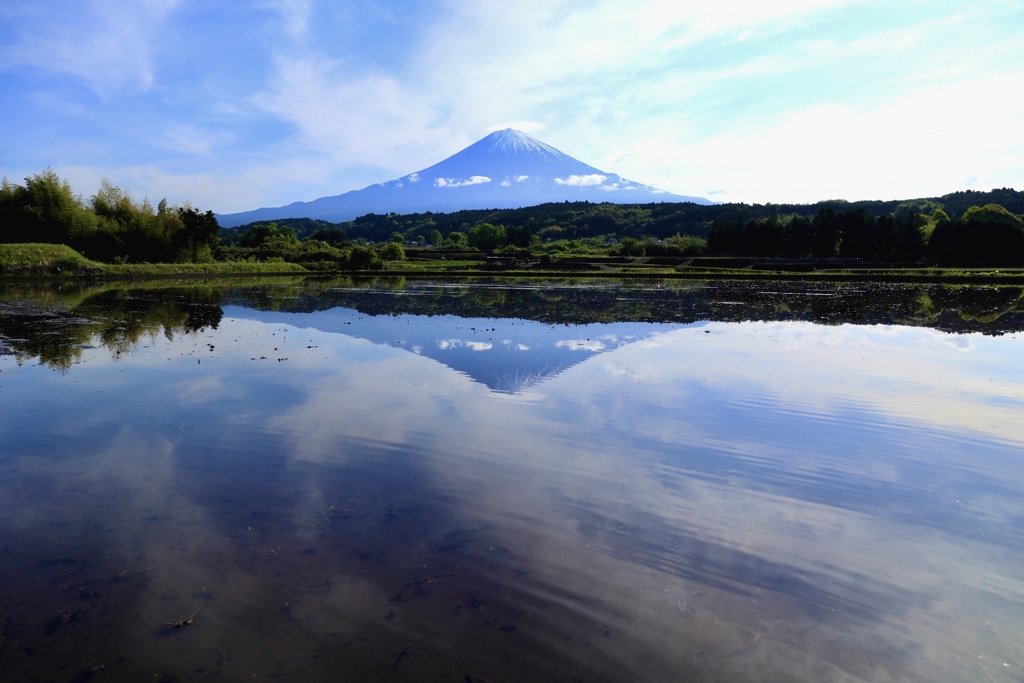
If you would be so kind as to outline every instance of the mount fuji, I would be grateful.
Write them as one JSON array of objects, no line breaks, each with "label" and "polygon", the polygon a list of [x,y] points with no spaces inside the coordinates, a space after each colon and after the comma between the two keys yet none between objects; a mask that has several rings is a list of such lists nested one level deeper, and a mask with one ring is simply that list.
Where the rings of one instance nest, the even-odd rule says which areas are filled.
[{"label": "mount fuji", "polygon": [[592,167],[520,131],[507,129],[493,133],[437,164],[394,180],[341,194],[274,208],[265,208],[216,216],[223,227],[232,227],[257,221],[305,217],[337,222],[347,221],[369,213],[451,212],[463,209],[519,208],[548,202],[581,201],[622,203],[673,202],[712,204],[708,199],[672,194]]}]

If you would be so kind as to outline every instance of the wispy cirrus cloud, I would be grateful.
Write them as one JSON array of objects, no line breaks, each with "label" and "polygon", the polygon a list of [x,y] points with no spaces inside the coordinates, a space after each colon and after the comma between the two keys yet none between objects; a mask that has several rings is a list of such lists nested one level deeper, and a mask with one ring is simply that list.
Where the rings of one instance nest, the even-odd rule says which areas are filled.
[{"label": "wispy cirrus cloud", "polygon": [[123,90],[143,91],[152,86],[154,79],[154,51],[160,43],[161,25],[181,0],[140,0],[128,3],[111,0],[63,1],[42,3],[14,1],[4,10],[6,15],[14,18],[9,39],[0,46],[0,70],[15,68],[30,68],[69,76],[106,99]]},{"label": "wispy cirrus cloud", "polygon": [[[506,5],[385,0],[360,5],[319,0],[262,0],[231,6],[194,0],[11,1],[0,4],[0,91],[4,129],[19,131],[0,140],[2,171],[14,178],[51,166],[123,182],[164,181],[214,199],[216,211],[232,211],[315,198],[398,178],[438,162],[495,129],[510,127],[530,132],[574,157],[626,178],[680,194],[713,195],[720,201],[810,201],[830,197],[893,197],[950,192],[966,184],[1012,186],[1024,175],[1020,129],[1024,106],[1016,97],[1024,71],[1024,45],[1014,28],[1024,24],[1024,4],[1000,0],[894,3],[877,0],[731,0],[700,4],[642,0],[627,5],[609,0],[528,0]],[[135,192],[161,196],[166,189],[134,185]],[[221,178],[219,194],[203,184]],[[898,151],[898,164],[877,161]]]},{"label": "wispy cirrus cloud", "polygon": [[300,39],[306,35],[313,10],[313,0],[262,0],[255,3],[256,7],[268,10],[278,15],[280,23],[286,36],[292,39]]}]

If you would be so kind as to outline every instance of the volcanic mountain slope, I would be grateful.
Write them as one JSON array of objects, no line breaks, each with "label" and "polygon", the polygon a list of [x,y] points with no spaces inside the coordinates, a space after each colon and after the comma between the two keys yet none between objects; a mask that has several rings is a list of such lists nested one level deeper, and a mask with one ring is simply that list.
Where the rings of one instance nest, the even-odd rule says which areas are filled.
[{"label": "volcanic mountain slope", "polygon": [[712,203],[704,198],[671,194],[592,167],[520,131],[506,129],[491,134],[454,155],[430,167],[394,180],[338,195],[276,207],[218,216],[221,226],[231,227],[256,221],[305,217],[337,222],[350,220],[369,213],[449,212],[464,209],[513,208],[550,202],[583,201],[623,203],[676,202]]}]

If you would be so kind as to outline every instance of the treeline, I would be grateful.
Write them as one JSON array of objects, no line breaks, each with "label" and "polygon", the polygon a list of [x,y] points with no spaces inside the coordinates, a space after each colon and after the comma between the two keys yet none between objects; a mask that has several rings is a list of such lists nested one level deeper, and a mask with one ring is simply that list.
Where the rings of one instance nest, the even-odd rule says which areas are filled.
[{"label": "treeline", "polygon": [[842,200],[831,200],[808,204],[735,204],[701,205],[689,203],[617,204],[596,204],[588,202],[550,203],[516,209],[466,210],[449,213],[368,214],[351,221],[332,225],[346,232],[349,238],[378,242],[389,241],[396,232],[411,242],[421,237],[428,243],[431,231],[436,230],[445,238],[452,232],[467,232],[480,223],[527,228],[542,240],[573,239],[606,236],[658,240],[665,240],[677,234],[707,238],[713,223],[720,219],[733,219],[739,211],[747,219],[766,219],[773,215],[813,217],[822,209],[831,209],[839,214],[862,209],[875,216],[890,214],[897,218],[909,214],[930,214],[940,208],[955,221],[970,207],[997,203],[1015,214],[1024,214],[1024,192],[1005,188],[986,192],[964,191],[929,199],[849,202]]},{"label": "treeline", "polygon": [[[812,218],[794,215],[783,218],[776,213],[764,218],[746,219],[740,210],[733,219],[724,217],[714,220],[708,235],[708,249],[713,254],[800,258],[829,258],[836,257],[882,261],[915,261],[925,256],[928,237],[937,218],[927,217],[923,214],[907,212],[897,216],[887,213],[876,216],[863,208],[837,212],[832,208],[820,208]],[[938,208],[933,216],[941,216],[948,222],[948,217]]]},{"label": "treeline", "polygon": [[137,203],[128,193],[104,180],[99,191],[87,203],[73,193],[69,183],[48,170],[26,179],[25,185],[14,184],[4,178],[0,187],[0,243],[45,243],[66,244],[91,259],[107,262],[201,262],[213,260],[213,250],[218,244],[219,226],[212,211],[202,212],[190,206],[171,207],[162,199],[155,209],[147,199]]},{"label": "treeline", "polygon": [[164,199],[154,208],[147,198],[136,202],[128,192],[104,180],[99,191],[87,201],[74,194],[68,182],[49,169],[28,178],[23,186],[4,179],[0,188],[0,243],[47,243],[68,245],[91,260],[112,263],[171,263],[229,261],[294,262],[312,270],[372,270],[381,268],[383,259],[405,257],[399,244],[384,251],[350,243],[343,232],[331,223],[301,219],[292,222],[302,230],[303,240],[291,226],[273,224],[254,226],[244,231],[221,231],[213,211],[202,212],[190,206],[170,207]]},{"label": "treeline", "polygon": [[942,265],[987,266],[1024,266],[1024,221],[997,203],[969,207],[956,221],[940,208],[936,208],[930,215],[908,211],[875,215],[861,207],[844,212],[822,207],[811,219],[799,215],[782,218],[776,214],[756,219],[745,219],[740,211],[734,219],[721,218],[714,221],[708,235],[707,247],[710,253],[769,257],[813,258],[842,258],[881,262],[914,262],[925,261]]},{"label": "treeline", "polygon": [[[892,285],[869,287],[827,282],[808,284],[789,283],[783,288],[765,288],[762,283],[748,281],[696,282],[686,280],[668,281],[653,289],[619,282],[598,287],[580,287],[568,280],[552,282],[542,290],[534,287],[484,288],[455,283],[432,286],[428,295],[403,295],[404,277],[347,280],[342,287],[336,281],[304,282],[296,288],[275,292],[246,289],[227,294],[224,302],[268,310],[308,313],[340,307],[351,308],[368,315],[458,316],[464,318],[491,317],[532,320],[554,325],[629,321],[685,323],[704,320],[727,321],[807,321],[857,324],[918,326],[958,333],[975,332],[997,335],[1024,331],[1024,290],[1020,287],[972,287],[936,285]],[[380,289],[394,290],[399,296],[379,297]]]},{"label": "treeline", "polygon": [[93,260],[116,262],[288,261],[316,271],[381,269],[383,261],[404,259],[406,247],[556,255],[603,254],[626,256],[687,256],[703,254],[795,258],[840,258],[884,262],[926,262],[944,265],[1024,266],[1024,193],[1007,188],[983,192],[969,191],[910,201],[827,201],[809,205],[751,204],[700,205],[689,203],[616,204],[581,202],[551,203],[517,209],[456,211],[451,213],[369,214],[342,224],[300,217],[221,230],[212,211],[203,213],[191,207],[169,207],[164,199],[154,208],[147,199],[137,202],[126,192],[104,181],[99,191],[87,201],[73,194],[69,184],[49,169],[20,185],[4,180],[0,189],[0,242],[43,242],[67,244]]},{"label": "treeline", "polygon": [[[466,210],[451,213],[369,214],[345,223],[288,219],[277,223],[293,225],[300,238],[328,229],[340,230],[349,239],[369,243],[394,242],[440,248],[510,251],[525,249],[535,253],[608,253],[633,256],[710,254],[800,258],[851,258],[887,262],[930,261],[951,265],[1024,265],[1014,226],[1020,224],[1015,214],[1024,212],[1024,193],[1006,188],[985,192],[964,191],[934,198],[905,201],[826,201],[808,205],[784,204],[726,204],[709,206],[684,203],[622,205],[581,202],[552,203],[518,209]],[[249,225],[224,233],[239,234],[255,226]]]},{"label": "treeline", "polygon": [[288,221],[252,224],[240,230],[223,231],[222,245],[216,251],[217,258],[227,261],[239,261],[252,260],[264,262],[283,261],[299,264],[311,271],[356,270],[377,270],[382,268],[384,260],[401,260],[405,258],[404,248],[395,242],[379,249],[349,241],[344,232],[332,224],[323,221],[308,219],[293,219]]},{"label": "treeline", "polygon": [[[684,256],[700,254],[793,258],[840,258],[892,263],[925,261],[945,265],[1024,265],[1024,222],[1004,205],[1024,210],[1024,193],[1005,189],[988,193],[962,192],[941,198],[898,202],[823,202],[813,205],[729,205],[705,206],[690,204],[625,205],[579,203],[547,204],[515,210],[468,210],[445,214],[369,214],[347,223],[334,224],[306,219],[280,221],[278,225],[290,225],[300,239],[321,238],[332,233],[361,242],[396,243],[454,249],[476,248],[482,251],[528,251],[535,254],[604,253],[627,256]],[[227,232],[238,242],[251,231],[265,229],[258,223]]]}]

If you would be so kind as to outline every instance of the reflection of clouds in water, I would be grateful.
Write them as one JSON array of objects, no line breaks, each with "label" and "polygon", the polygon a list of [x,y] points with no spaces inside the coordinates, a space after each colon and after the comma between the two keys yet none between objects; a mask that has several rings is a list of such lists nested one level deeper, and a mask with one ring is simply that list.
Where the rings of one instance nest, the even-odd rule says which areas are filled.
[{"label": "reflection of clouds in water", "polygon": [[[1001,559],[978,560],[986,544],[952,533],[938,533],[900,513],[898,504],[873,491],[877,483],[896,483],[908,492],[938,485],[952,475],[944,468],[961,468],[971,446],[935,451],[942,438],[931,434],[927,454],[935,480],[917,479],[902,454],[885,450],[919,437],[912,426],[924,413],[935,430],[946,431],[950,413],[975,413],[980,384],[967,367],[951,368],[952,387],[941,378],[938,397],[921,384],[893,381],[899,395],[877,397],[871,385],[876,378],[847,375],[840,390],[843,400],[883,409],[926,401],[909,412],[910,430],[879,424],[846,424],[843,430],[864,444],[844,443],[836,421],[821,413],[821,402],[839,405],[832,397],[835,354],[860,354],[863,345],[839,349],[832,334],[823,336],[830,351],[797,361],[736,326],[709,350],[702,334],[687,341],[685,331],[665,336],[650,346],[666,348],[675,342],[687,350],[681,354],[641,352],[639,344],[570,370],[547,387],[552,401],[570,405],[584,396],[601,397],[605,427],[597,454],[618,451],[630,465],[617,469],[589,453],[564,449],[558,454],[564,466],[579,475],[566,487],[566,499],[607,500],[648,528],[654,519],[667,526],[804,571],[821,572],[817,588],[865,602],[873,590],[880,598],[869,605],[887,625],[905,634],[893,639],[922,650],[913,664],[925,672],[933,662],[949,662],[950,648],[963,657],[965,641],[985,649],[974,630],[948,625],[956,610],[976,616],[981,605],[1004,591],[1010,605],[1019,605],[1023,597],[1020,582],[1008,581]],[[828,489],[833,479],[838,487],[861,483],[869,506],[861,512],[836,504],[790,497],[809,483]],[[978,514],[990,515],[1009,504],[1013,511],[1000,511],[1000,523],[1008,523],[1023,512],[1018,498],[1003,496],[999,507],[977,500]],[[744,480],[734,468],[745,462],[761,468],[759,477],[776,476],[775,495],[749,489],[763,486],[756,477]],[[879,363],[868,365],[872,373],[882,376],[904,372],[901,359],[886,358],[887,347],[878,343]],[[800,430],[789,435],[771,421],[794,408],[805,416],[793,423]],[[718,412],[748,403],[753,410],[731,421],[726,414],[698,409],[710,401],[721,402]],[[723,458],[728,466],[706,482],[698,468]],[[962,582],[981,592],[979,604],[950,587]],[[603,491],[601,482],[618,481],[624,494],[618,502]],[[766,426],[755,430],[739,421],[760,411]],[[826,429],[817,439],[802,431],[816,422]],[[584,423],[596,413],[581,405],[574,414]],[[679,572],[694,566],[683,545]],[[908,346],[906,356],[918,355],[921,367],[928,352]],[[868,622],[858,636],[870,640],[876,625]],[[683,456],[678,469],[670,465],[673,450]],[[961,416],[959,424],[973,430],[980,425]],[[621,536],[619,552],[633,544],[628,535]],[[937,585],[945,586],[939,602],[931,602]],[[848,644],[855,629],[836,639]],[[749,354],[737,368],[738,350]],[[1019,386],[1007,381],[1004,388],[1019,391]],[[651,471],[652,461],[669,460]],[[770,434],[771,442],[753,438]],[[999,609],[1004,618],[1013,607]],[[867,412],[861,419],[880,419]],[[777,405],[783,395],[790,405]],[[1020,482],[1019,470],[1010,479]]]},{"label": "reflection of clouds in water", "polygon": [[447,340],[437,340],[437,349],[444,350],[466,348],[475,351],[485,351],[493,349],[493,344],[489,342],[482,342],[466,340],[451,339]]},{"label": "reflection of clouds in water", "polygon": [[596,334],[586,338],[568,339],[556,340],[554,346],[557,348],[564,348],[573,351],[585,351],[594,353],[598,353],[619,347],[636,341],[636,336],[631,334],[621,337],[615,334]]},{"label": "reflection of clouds in water", "polygon": [[417,439],[428,445],[434,431],[442,424],[454,430],[465,429],[465,419],[455,407],[462,402],[474,403],[470,396],[487,394],[485,388],[429,359],[386,347],[374,358],[364,358],[357,364],[348,362],[342,357],[328,370],[323,369],[314,375],[296,375],[289,380],[304,398],[270,419],[269,425],[274,430],[287,436],[292,447],[291,458],[312,462],[339,462],[345,459],[349,441],[398,446]]},{"label": "reflection of clouds in water", "polygon": [[974,339],[974,335],[946,335],[942,338],[944,342],[962,350],[972,350],[975,348]]},{"label": "reflection of clouds in water", "polygon": [[657,380],[661,375],[658,368],[653,364],[628,363],[615,357],[604,360],[603,366],[610,375],[617,377],[628,377],[636,381]]},{"label": "reflection of clouds in water", "polygon": [[[348,497],[366,495],[371,522],[397,498],[398,512],[440,498],[458,514],[431,530],[440,537],[462,528],[487,531],[488,544],[471,552],[494,559],[483,578],[506,589],[541,634],[561,634],[590,619],[616,637],[600,641],[606,657],[626,662],[645,646],[644,666],[688,661],[735,662],[736,672],[760,670],[819,680],[835,674],[868,679],[899,670],[933,681],[964,670],[954,658],[969,650],[993,651],[976,627],[981,614],[1010,624],[1024,592],[1007,568],[1015,549],[985,544],[1022,516],[1017,472],[1000,491],[978,475],[988,492],[954,491],[975,516],[942,507],[961,469],[965,445],[938,450],[931,429],[978,428],[971,418],[981,397],[1020,398],[1020,362],[1001,358],[999,340],[978,340],[970,355],[952,346],[945,335],[886,329],[777,324],[719,324],[665,333],[588,360],[549,380],[530,396],[499,395],[430,359],[349,337],[263,324],[224,321],[217,347],[239,339],[234,353],[185,362],[192,374],[179,378],[177,361],[169,362],[164,401],[207,397],[204,408],[226,401],[216,419],[226,443],[216,443],[255,468],[268,458],[274,465],[246,479],[257,511],[269,507],[295,525],[285,543],[315,544],[324,530],[308,521]],[[213,508],[238,490],[213,490],[201,504],[202,482],[183,485],[175,463],[190,457],[212,471],[188,470],[185,476],[216,477],[228,466],[211,454],[189,455],[185,435],[141,438],[129,427],[98,456],[82,458],[62,479],[135,492],[123,501],[175,520],[154,530],[129,522],[119,533],[142,544],[147,562],[159,563],[168,576],[147,593],[145,613],[163,614],[169,584],[187,597],[217,568],[216,585],[237,604],[254,605],[271,598],[267,614],[282,620],[281,595],[268,596],[253,572],[223,568],[224,535],[237,535],[238,556],[267,567],[306,571],[300,545],[278,547],[263,518],[231,517],[235,504]],[[346,584],[317,600],[308,590],[293,604],[303,623],[330,634],[353,603],[376,619],[389,597],[358,573],[367,565],[338,565],[331,572],[347,575]],[[379,536],[342,537],[342,543],[387,549],[395,526],[384,522]],[[985,406],[987,420],[1005,424],[1017,405]],[[182,340],[139,357],[142,365],[196,342]],[[404,546],[399,555],[415,571],[445,556],[421,558]],[[377,483],[405,474],[420,488],[398,490]],[[54,498],[48,515],[72,515],[73,500]],[[591,642],[601,631],[572,633],[572,642]],[[275,349],[287,362],[252,360]],[[59,428],[73,434],[81,426],[72,415]],[[854,664],[874,652],[877,670]],[[244,453],[249,444],[264,444],[258,458]],[[417,606],[399,603],[399,622]],[[557,607],[570,623],[543,616]],[[950,524],[967,519],[973,536]],[[929,471],[916,468],[927,450]]]},{"label": "reflection of clouds in water", "polygon": [[180,400],[184,402],[204,404],[228,400],[239,400],[247,397],[244,389],[228,381],[226,377],[220,374],[211,374],[210,376],[194,379],[174,385],[178,388]]},{"label": "reflection of clouds in water", "polygon": [[632,377],[639,382],[656,379],[698,382],[740,396],[751,392],[768,394],[792,408],[809,412],[839,410],[852,405],[868,407],[897,418],[920,420],[939,428],[952,427],[991,430],[994,424],[1001,437],[1024,442],[1024,427],[1013,409],[991,410],[990,397],[999,396],[1014,404],[1024,393],[1015,378],[1024,368],[1011,339],[974,335],[949,335],[936,331],[890,326],[820,326],[809,323],[710,323],[707,330],[684,329],[657,335],[598,360],[610,375]]},{"label": "reflection of clouds in water", "polygon": [[607,349],[606,343],[598,339],[588,339],[586,340],[560,340],[555,343],[555,348],[565,348],[576,351],[600,352]]}]

